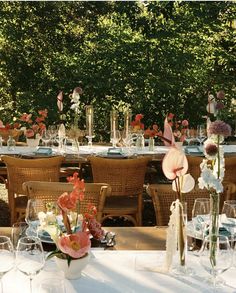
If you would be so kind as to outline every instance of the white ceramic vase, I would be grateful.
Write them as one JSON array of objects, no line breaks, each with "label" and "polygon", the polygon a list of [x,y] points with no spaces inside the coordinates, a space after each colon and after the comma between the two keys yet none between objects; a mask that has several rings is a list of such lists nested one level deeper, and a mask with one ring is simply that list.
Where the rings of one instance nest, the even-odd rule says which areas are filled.
[{"label": "white ceramic vase", "polygon": [[30,147],[37,147],[39,145],[40,139],[41,138],[37,138],[33,139],[35,138],[30,139],[26,138],[28,139],[25,141],[27,141],[27,145]]},{"label": "white ceramic vase", "polygon": [[77,279],[81,277],[81,273],[88,263],[90,258],[90,256],[88,253],[87,255],[81,258],[72,260],[69,266],[68,265],[67,259],[63,259],[56,257],[55,258],[56,264],[60,270],[61,270],[64,272],[65,278],[69,279],[70,280]]}]

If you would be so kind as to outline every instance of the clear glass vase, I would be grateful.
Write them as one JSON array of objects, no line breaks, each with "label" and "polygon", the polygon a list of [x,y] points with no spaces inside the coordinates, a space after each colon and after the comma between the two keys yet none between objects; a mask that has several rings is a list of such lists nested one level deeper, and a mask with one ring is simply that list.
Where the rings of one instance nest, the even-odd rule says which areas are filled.
[{"label": "clear glass vase", "polygon": [[214,192],[213,191],[210,195],[210,224],[209,228],[210,246],[210,261],[213,268],[215,267],[216,263],[216,253],[217,241],[217,237],[219,233],[219,208],[220,196],[218,193]]},{"label": "clear glass vase", "polygon": [[149,145],[149,151],[154,151],[154,139],[155,138],[151,137],[149,139],[149,143],[148,141]]}]

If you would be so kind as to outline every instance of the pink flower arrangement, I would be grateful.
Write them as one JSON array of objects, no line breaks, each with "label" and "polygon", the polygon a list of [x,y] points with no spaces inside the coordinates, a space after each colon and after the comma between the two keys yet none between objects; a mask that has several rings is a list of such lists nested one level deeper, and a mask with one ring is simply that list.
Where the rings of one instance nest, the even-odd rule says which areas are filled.
[{"label": "pink flower arrangement", "polygon": [[182,120],[175,119],[175,115],[173,113],[169,113],[167,117],[168,122],[171,127],[172,127],[173,135],[174,135],[175,141],[179,141],[181,142],[185,141],[187,132],[189,125],[189,123],[187,119],[180,121]]},{"label": "pink flower arrangement", "polygon": [[34,119],[31,117],[34,115],[25,113],[19,118],[19,122],[22,128],[25,128],[25,135],[26,137],[31,139],[40,137],[42,134],[43,130],[47,129],[46,128],[45,121],[47,117],[48,113],[47,109],[43,109],[45,110],[39,110],[38,112],[38,116]]},{"label": "pink flower arrangement", "polygon": [[156,137],[162,136],[162,131],[160,131],[158,125],[154,124],[152,127],[152,129],[150,128],[146,129],[144,133],[144,136],[147,137],[154,137],[158,136]]},{"label": "pink flower arrangement", "polygon": [[[69,265],[72,259],[77,259],[85,256],[88,252],[91,246],[90,235],[92,235],[94,239],[101,240],[104,235],[104,232],[101,227],[101,224],[96,221],[95,217],[97,212],[96,207],[92,205],[88,205],[88,211],[83,215],[79,213],[79,207],[84,198],[85,186],[84,180],[80,180],[78,177],[78,173],[74,173],[72,177],[68,177],[67,181],[73,184],[73,190],[69,193],[66,192],[60,195],[57,201],[57,204],[61,211],[64,226],[66,231],[60,231],[58,238],[50,234],[52,238],[55,242],[58,248],[48,256],[51,257],[55,255],[67,259]],[[47,230],[44,226],[43,228]]]},{"label": "pink flower arrangement", "polygon": [[133,132],[137,132],[144,129],[144,124],[140,121],[142,120],[144,116],[142,114],[138,114],[135,116],[135,120],[131,122],[131,126],[133,127]]}]

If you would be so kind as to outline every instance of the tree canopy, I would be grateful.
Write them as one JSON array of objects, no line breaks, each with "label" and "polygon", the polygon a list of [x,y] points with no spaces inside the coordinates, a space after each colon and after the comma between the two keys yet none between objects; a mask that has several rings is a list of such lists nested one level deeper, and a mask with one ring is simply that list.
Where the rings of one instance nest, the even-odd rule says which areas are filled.
[{"label": "tree canopy", "polygon": [[[0,89],[0,117],[3,121],[10,120],[24,112],[48,108],[50,123],[59,119],[56,103],[57,94],[62,90],[64,95],[64,111],[68,125],[72,121],[74,113],[71,109],[69,95],[75,87],[81,86],[84,92],[81,98],[81,105],[93,104],[95,111],[95,127],[97,135],[104,136],[109,132],[109,111],[114,107],[120,108],[128,103],[134,114],[143,113],[145,128],[156,122],[162,128],[165,115],[171,112],[181,119],[188,119],[193,127],[204,121],[208,93],[214,94],[221,89],[226,93],[226,109],[224,119],[234,127],[235,123],[236,63],[236,48],[235,44],[236,30],[236,3],[227,1],[212,2],[162,1],[113,1],[99,2],[93,1],[53,2],[49,1],[21,2],[0,2],[0,52],[1,60],[0,76],[1,80]],[[80,127],[85,127],[85,111],[81,110]]]}]

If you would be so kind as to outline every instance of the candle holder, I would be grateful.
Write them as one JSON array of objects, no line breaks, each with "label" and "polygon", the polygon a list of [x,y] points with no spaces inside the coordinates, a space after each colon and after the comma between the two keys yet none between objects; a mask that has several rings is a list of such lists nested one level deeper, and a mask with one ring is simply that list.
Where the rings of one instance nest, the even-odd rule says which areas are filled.
[{"label": "candle holder", "polygon": [[118,142],[117,139],[117,134],[118,130],[117,132],[118,126],[118,115],[117,111],[113,109],[112,111],[111,109],[110,116],[110,131],[111,129],[110,136],[110,140],[112,144],[113,147],[115,147],[117,142]]},{"label": "candle holder", "polygon": [[128,138],[131,131],[131,127],[132,115],[132,111],[129,109],[127,109],[124,113],[124,127],[123,138],[125,142]]},{"label": "candle holder", "polygon": [[87,107],[86,105],[86,137],[88,140],[88,146],[91,147],[92,147],[92,139],[94,138],[93,123],[94,116],[93,113],[93,107],[92,105],[88,105]]}]

